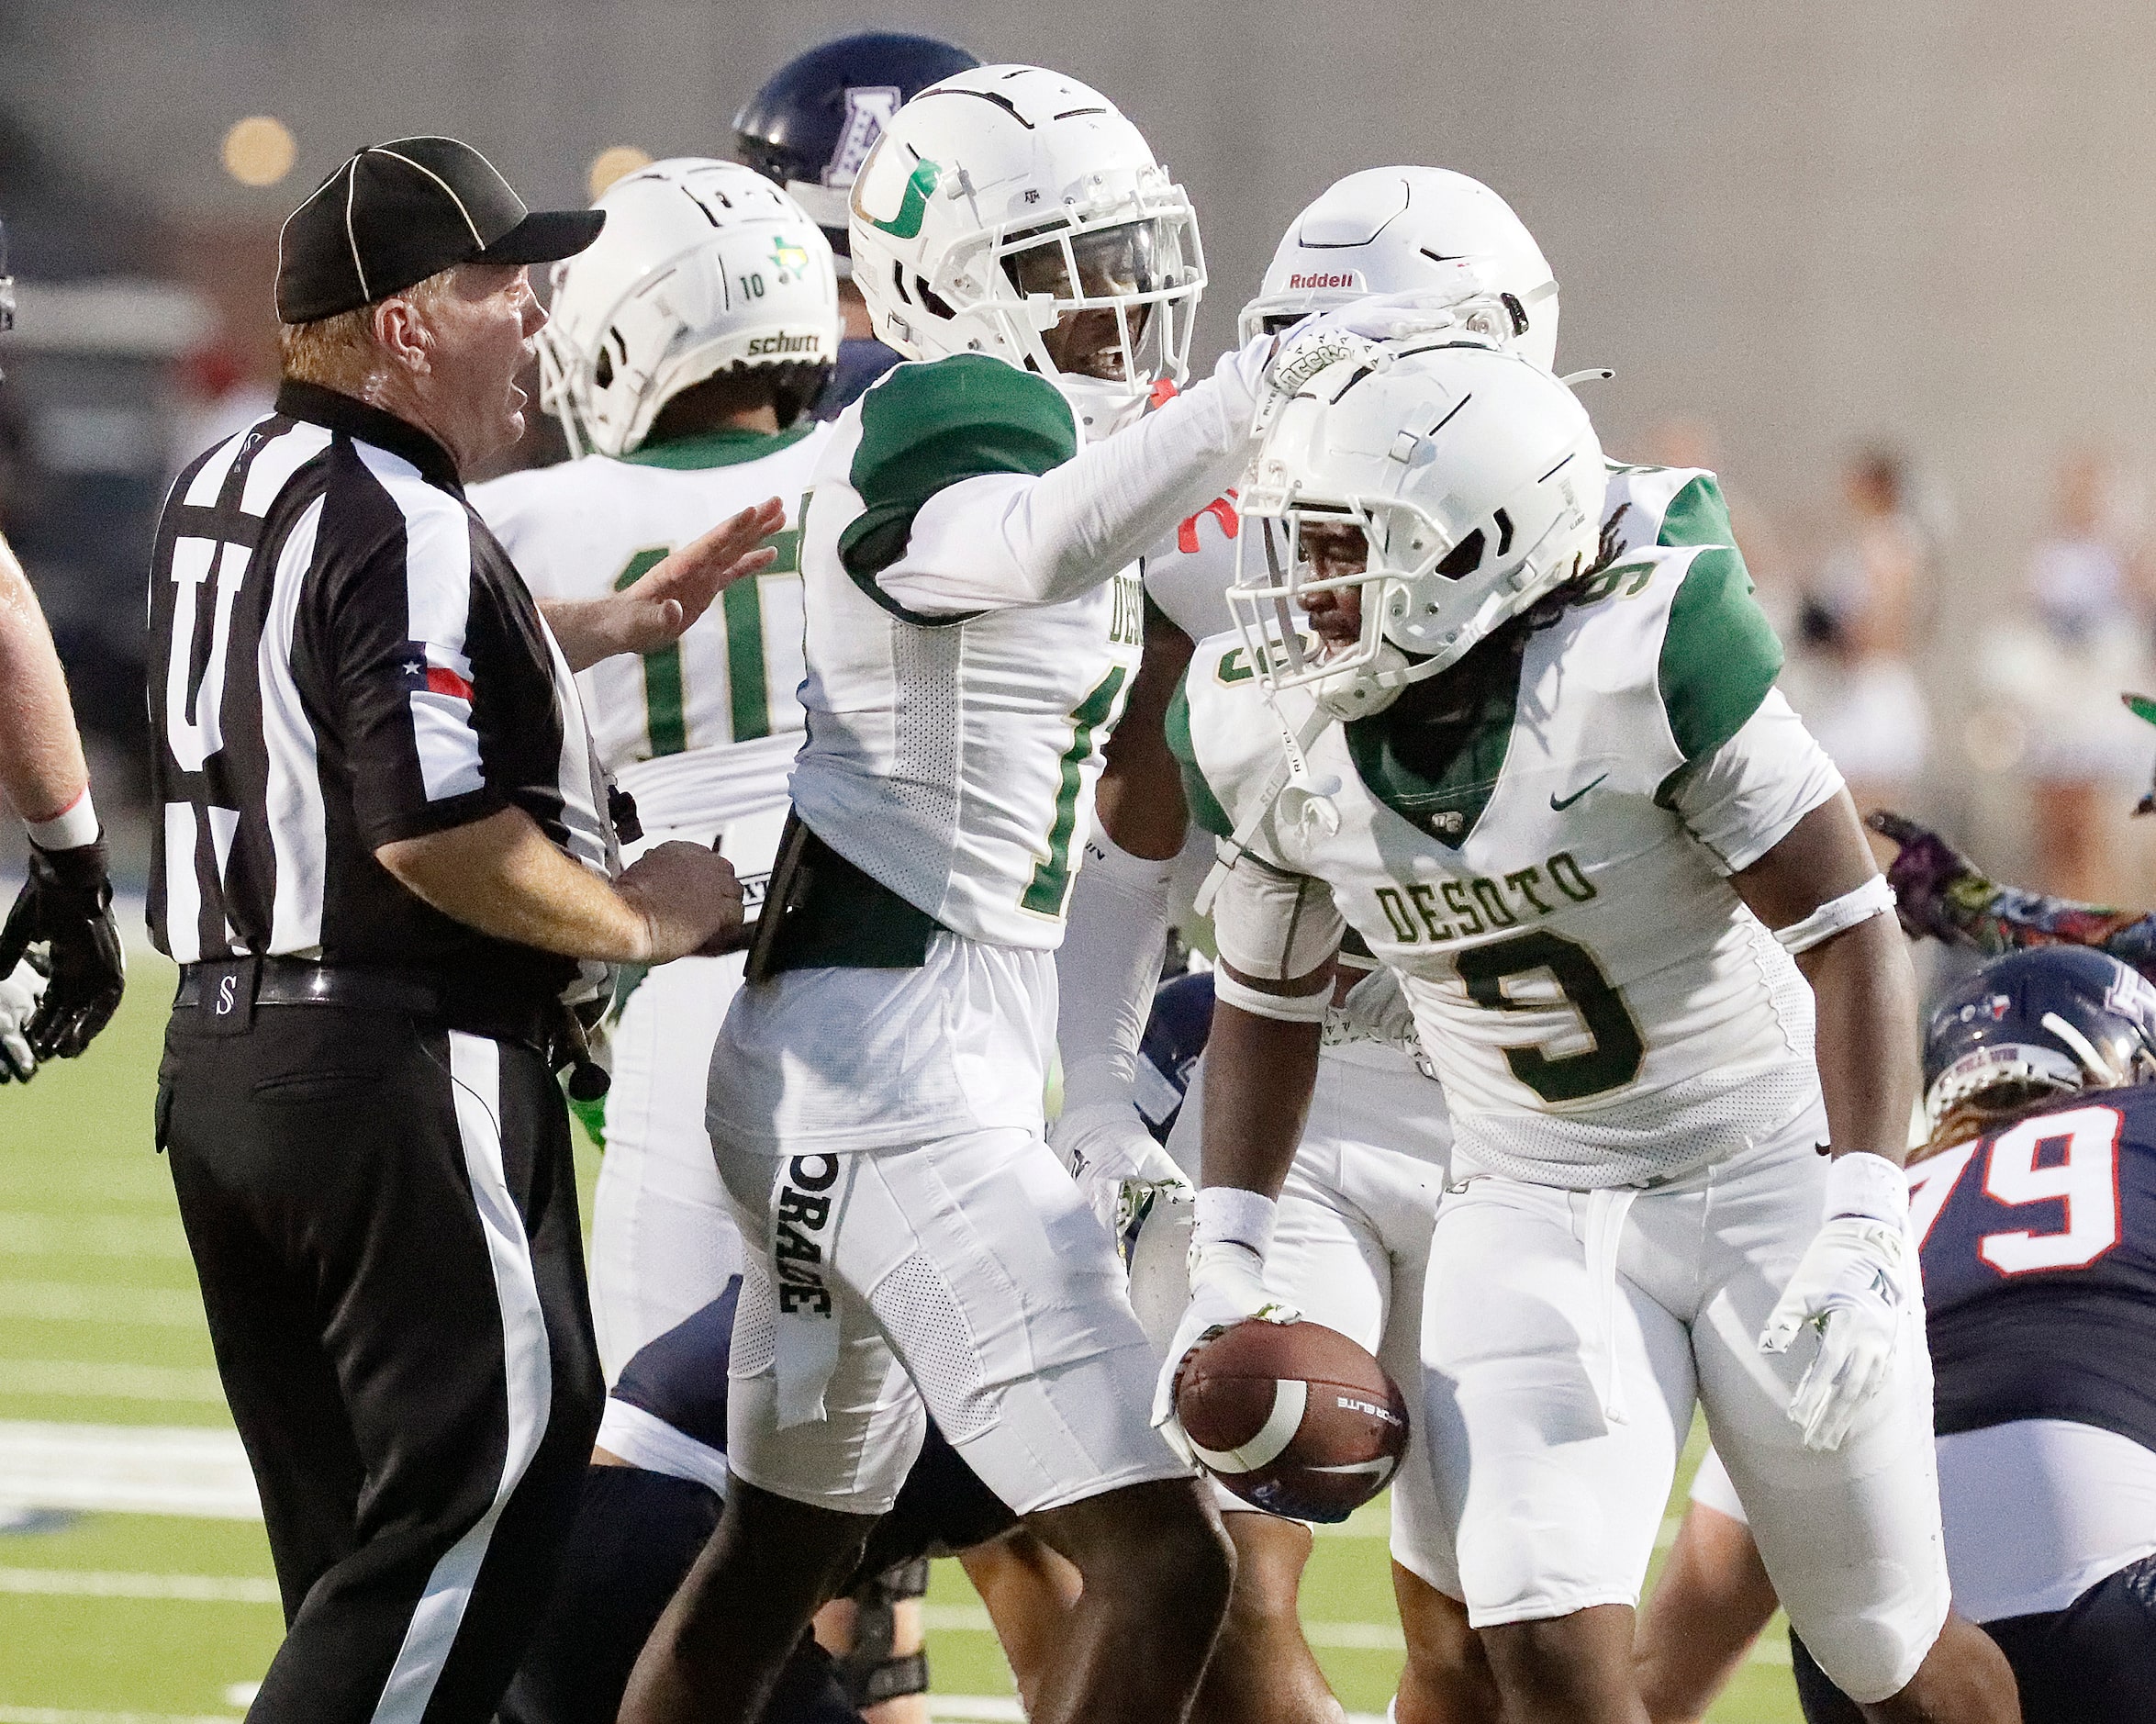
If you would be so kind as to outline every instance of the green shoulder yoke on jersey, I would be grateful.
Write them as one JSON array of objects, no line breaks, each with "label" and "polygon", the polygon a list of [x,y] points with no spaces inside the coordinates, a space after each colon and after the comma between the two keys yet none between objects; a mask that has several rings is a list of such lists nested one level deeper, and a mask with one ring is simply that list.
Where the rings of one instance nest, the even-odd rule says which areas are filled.
[{"label": "green shoulder yoke on jersey", "polygon": [[863,511],[840,535],[838,554],[850,577],[877,605],[906,621],[933,625],[964,621],[965,616],[929,616],[910,611],[885,593],[874,578],[904,555],[916,513],[938,491],[966,479],[992,474],[1042,475],[1070,460],[1078,450],[1073,410],[1048,380],[988,355],[961,354],[897,366],[863,396],[860,404],[861,432],[848,478],[863,502]]},{"label": "green shoulder yoke on jersey", "polygon": [[[1736,543],[1728,509],[1715,476],[1702,469],[1676,491],[1665,508],[1655,543],[1669,547],[1711,544],[1734,546]],[[1642,464],[1612,463],[1610,472],[1637,474],[1666,473],[1671,470]]]},{"label": "green shoulder yoke on jersey", "polygon": [[1164,721],[1167,742],[1179,767],[1183,789],[1190,817],[1202,829],[1219,838],[1232,837],[1235,825],[1203,774],[1192,740],[1188,689],[1189,671],[1187,667],[1176,688]]},{"label": "green shoulder yoke on jersey", "polygon": [[752,462],[777,453],[801,441],[816,428],[814,421],[805,420],[795,426],[775,433],[733,426],[721,426],[642,444],[619,458],[628,464],[680,471],[704,470]]},{"label": "green shoulder yoke on jersey", "polygon": [[1752,585],[1739,554],[1728,545],[1705,546],[1692,558],[1671,603],[1658,666],[1658,685],[1674,739],[1687,765],[1706,757],[1735,735],[1757,711],[1773,685],[1784,661],[1781,644],[1752,595]]}]

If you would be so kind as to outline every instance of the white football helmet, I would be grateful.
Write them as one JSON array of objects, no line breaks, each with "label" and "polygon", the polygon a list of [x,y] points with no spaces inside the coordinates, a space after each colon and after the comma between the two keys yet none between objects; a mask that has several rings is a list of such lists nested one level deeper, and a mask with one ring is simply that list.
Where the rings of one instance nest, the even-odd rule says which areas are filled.
[{"label": "white football helmet", "polygon": [[[1229,604],[1252,664],[1270,689],[1314,685],[1321,702],[1343,719],[1381,711],[1407,685],[1449,667],[1505,621],[1596,562],[1606,479],[1601,446],[1587,413],[1566,386],[1522,355],[1443,339],[1376,346],[1326,367],[1279,409],[1239,499],[1244,523]],[[1360,589],[1361,633],[1357,643],[1325,653],[1311,645],[1296,604],[1306,595],[1351,588]],[[1367,567],[1352,576],[1318,579],[1304,558],[1301,534],[1317,526],[1359,528],[1368,544]]]},{"label": "white football helmet", "polygon": [[[880,338],[910,358],[932,359],[966,352],[988,353],[1053,378],[1090,435],[1101,435],[1135,418],[1164,380],[1179,385],[1185,376],[1192,319],[1206,278],[1196,222],[1187,194],[1156,162],[1140,132],[1099,92],[1051,70],[1003,64],[969,70],[924,89],[893,117],[854,184],[849,223],[855,277]],[[1044,341],[1064,319],[1087,311],[1111,315],[1117,344],[1103,351],[1095,375],[1062,369]]]},{"label": "white football helmet", "polygon": [[540,334],[541,405],[561,421],[574,453],[585,446],[616,457],[637,448],[667,399],[730,367],[789,364],[828,369],[836,361],[840,333],[836,280],[829,242],[811,218],[786,194],[745,165],[711,160],[676,157],[618,179],[596,203],[609,217],[599,239],[586,251],[554,266],[550,319]]},{"label": "white football helmet", "polygon": [[1439,168],[1402,166],[1364,170],[1336,182],[1295,218],[1281,240],[1257,296],[1240,313],[1242,339],[1285,328],[1302,317],[1371,295],[1451,288],[1466,274],[1478,288],[1459,307],[1464,330],[1524,355],[1547,370],[1554,370],[1558,315],[1558,285],[1538,244],[1499,194],[1469,176]]}]

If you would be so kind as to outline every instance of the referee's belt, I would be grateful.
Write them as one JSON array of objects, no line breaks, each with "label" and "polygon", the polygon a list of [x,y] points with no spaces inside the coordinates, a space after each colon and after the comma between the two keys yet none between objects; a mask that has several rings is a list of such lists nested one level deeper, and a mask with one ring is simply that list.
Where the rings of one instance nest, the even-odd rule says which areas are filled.
[{"label": "referee's belt", "polygon": [[561,1064],[572,1055],[563,1045],[571,1020],[566,1007],[553,997],[521,996],[501,1001],[476,1000],[425,974],[366,967],[325,965],[291,957],[268,957],[198,962],[182,967],[173,1009],[200,1012],[207,1020],[205,1030],[239,1033],[250,1024],[253,1008],[266,1006],[321,1006],[404,1013],[495,1039],[528,1043]]}]

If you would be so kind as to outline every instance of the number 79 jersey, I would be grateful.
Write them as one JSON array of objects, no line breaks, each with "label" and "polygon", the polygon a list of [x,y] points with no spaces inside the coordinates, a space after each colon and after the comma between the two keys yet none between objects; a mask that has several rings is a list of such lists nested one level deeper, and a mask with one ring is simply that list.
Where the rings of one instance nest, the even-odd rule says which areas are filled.
[{"label": "number 79 jersey", "polygon": [[[1500,688],[1435,779],[1395,744],[1395,712],[1324,727],[1308,751],[1312,778],[1338,781],[1327,812],[1290,790],[1257,825],[1214,905],[1222,956],[1260,979],[1301,974],[1344,918],[1400,976],[1423,1044],[1443,1083],[1461,1156],[1502,1175],[1580,1190],[1671,1176],[1816,1117],[1824,1137],[1810,992],[1793,961],[1728,883],[1841,783],[1772,685],[1781,652],[1727,547],[1648,547],[1629,553],[1524,647],[1516,687]],[[1194,816],[1223,836],[1239,828],[1278,779],[1282,736],[1238,639],[1222,635],[1199,647],[1167,724]],[[1307,690],[1286,691],[1280,716],[1300,727],[1313,711]]]},{"label": "number 79 jersey", "polygon": [[[799,744],[804,716],[797,694],[803,672],[798,511],[831,430],[820,425],[774,435],[730,430],[673,440],[619,460],[598,455],[495,479],[474,488],[470,499],[508,550],[535,597],[551,600],[591,599],[630,586],[666,555],[743,509],[776,496],[788,506],[787,526],[771,541],[779,555],[761,575],[729,588],[676,645],[644,656],[618,655],[578,673],[577,680],[599,761],[635,799],[644,830],[710,834],[785,805],[787,770]],[[770,856],[742,854],[727,847],[744,874],[768,868]],[[776,842],[776,823],[756,820],[759,845]]]},{"label": "number 79 jersey", "polygon": [[2156,1085],[2067,1096],[1973,1140],[1931,1156],[1910,1169],[1911,1224],[1919,1239],[1929,1343],[1935,1366],[1937,1429],[1942,1435],[2024,1419],[2066,1419],[2117,1432],[2156,1451]]}]

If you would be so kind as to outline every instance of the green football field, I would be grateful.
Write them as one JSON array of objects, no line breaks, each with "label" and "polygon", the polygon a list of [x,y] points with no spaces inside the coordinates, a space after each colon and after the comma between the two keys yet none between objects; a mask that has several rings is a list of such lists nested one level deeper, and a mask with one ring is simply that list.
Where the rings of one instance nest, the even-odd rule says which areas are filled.
[{"label": "green football field", "polygon": [[[48,1069],[28,1089],[0,1088],[0,1724],[167,1724],[237,1718],[278,1642],[281,1623],[262,1526],[235,1497],[219,1433],[229,1432],[167,1175],[151,1147],[150,1124],[157,1052],[173,973],[161,958],[138,954],[126,1008],[84,1059]],[[1382,1714],[1401,1657],[1379,1507],[1321,1538],[1303,1590],[1303,1612],[1321,1660],[1350,1712]],[[959,1696],[1009,1696],[1012,1685],[985,1617],[955,1563],[938,1563],[929,1604],[933,1685],[955,1718],[1017,1715]],[[1759,1655],[1711,1716],[1723,1724],[1782,1724],[1798,1719],[1780,1623],[1762,1640]],[[38,1506],[58,1500],[105,1505],[67,1510]]]}]

